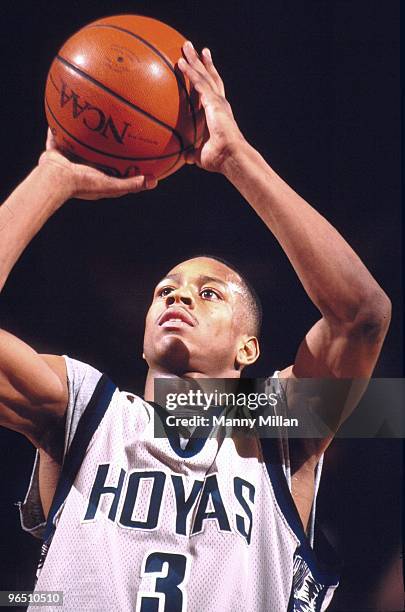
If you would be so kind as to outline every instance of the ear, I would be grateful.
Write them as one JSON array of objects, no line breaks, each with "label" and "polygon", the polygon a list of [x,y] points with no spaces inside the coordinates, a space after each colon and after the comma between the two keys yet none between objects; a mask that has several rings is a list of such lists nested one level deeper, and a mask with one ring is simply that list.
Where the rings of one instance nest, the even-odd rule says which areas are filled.
[{"label": "ear", "polygon": [[142,359],[146,361],[145,353],[143,351],[142,355]]},{"label": "ear", "polygon": [[257,360],[260,354],[260,350],[259,343],[258,339],[254,336],[248,337],[242,337],[238,350],[236,358],[236,362],[239,366],[244,367],[251,365]]}]

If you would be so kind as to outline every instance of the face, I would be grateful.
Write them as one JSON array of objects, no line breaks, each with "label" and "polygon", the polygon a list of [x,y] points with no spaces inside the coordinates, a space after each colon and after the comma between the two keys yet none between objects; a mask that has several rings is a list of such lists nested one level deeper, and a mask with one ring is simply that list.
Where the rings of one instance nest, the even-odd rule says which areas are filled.
[{"label": "face", "polygon": [[206,376],[219,377],[233,376],[238,369],[237,361],[241,346],[249,336],[244,331],[245,302],[239,276],[225,265],[213,259],[201,257],[185,261],[171,270],[166,277],[159,282],[155,289],[152,303],[147,314],[144,341],[144,356],[149,366],[154,369],[180,375],[187,373],[199,373]]}]

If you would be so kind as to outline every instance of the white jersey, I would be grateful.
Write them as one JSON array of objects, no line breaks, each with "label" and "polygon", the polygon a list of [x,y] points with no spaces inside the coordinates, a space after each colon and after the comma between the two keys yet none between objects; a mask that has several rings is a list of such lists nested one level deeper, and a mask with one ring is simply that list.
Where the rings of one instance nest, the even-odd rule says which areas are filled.
[{"label": "white jersey", "polygon": [[[120,391],[104,376],[89,366],[67,358],[70,401],[67,415],[65,455],[61,476],[47,523],[41,522],[38,495],[38,464],[36,460],[29,490],[21,511],[24,528],[45,538],[36,591],[62,590],[64,594],[63,611],[126,612],[319,612],[325,610],[337,585],[337,577],[321,573],[299,518],[288,485],[288,462],[285,457],[286,444],[276,439],[261,440],[253,436],[224,436],[218,431],[214,437],[189,441],[184,450],[178,437],[154,438],[155,407],[132,394]],[[42,610],[59,611],[61,607],[41,606]]]}]

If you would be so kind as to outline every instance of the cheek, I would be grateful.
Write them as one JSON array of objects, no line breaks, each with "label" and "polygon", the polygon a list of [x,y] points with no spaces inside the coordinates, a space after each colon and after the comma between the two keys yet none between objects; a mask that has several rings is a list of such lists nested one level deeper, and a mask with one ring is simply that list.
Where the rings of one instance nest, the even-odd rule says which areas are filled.
[{"label": "cheek", "polygon": [[231,329],[232,327],[232,333],[234,334],[238,334],[240,333],[245,320],[244,318],[239,311],[235,309],[233,313],[232,324]]},{"label": "cheek", "polygon": [[151,307],[148,312],[146,316],[145,323],[145,338],[150,335],[153,331],[154,322],[157,316],[155,309]]},{"label": "cheek", "polygon": [[238,325],[235,321],[235,314],[233,305],[227,305],[221,310],[212,308],[205,318],[206,324],[206,329],[213,334],[215,339],[219,336],[227,338],[234,335],[236,329],[238,329]]}]

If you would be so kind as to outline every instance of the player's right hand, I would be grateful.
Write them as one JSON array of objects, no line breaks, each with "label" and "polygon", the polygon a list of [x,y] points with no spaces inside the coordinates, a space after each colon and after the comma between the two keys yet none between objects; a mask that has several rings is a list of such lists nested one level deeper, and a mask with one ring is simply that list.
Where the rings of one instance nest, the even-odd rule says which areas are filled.
[{"label": "player's right hand", "polygon": [[128,178],[116,178],[105,175],[104,173],[88,166],[71,162],[59,152],[56,147],[55,140],[50,129],[48,128],[46,145],[46,149],[39,158],[39,165],[47,164],[60,169],[62,180],[68,182],[70,197],[88,200],[95,200],[103,198],[116,198],[130,193],[134,193],[153,188],[157,186],[157,179],[152,176],[139,176]]}]

